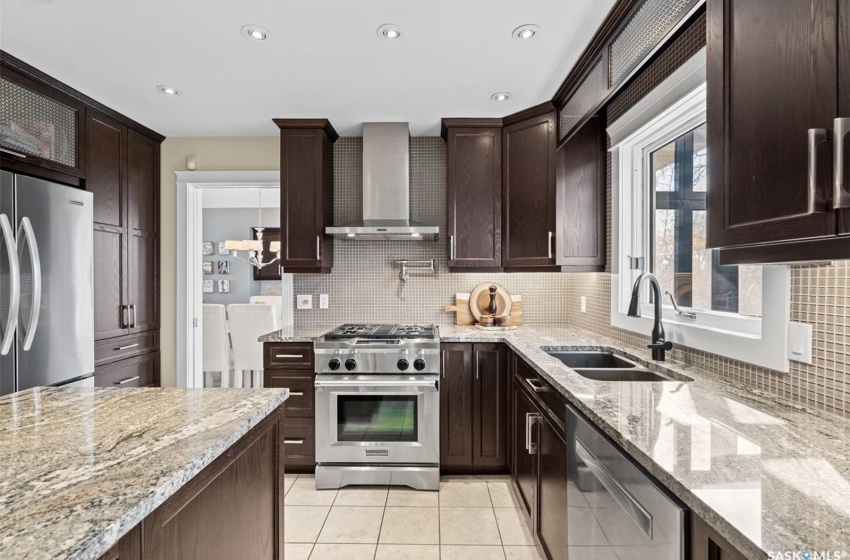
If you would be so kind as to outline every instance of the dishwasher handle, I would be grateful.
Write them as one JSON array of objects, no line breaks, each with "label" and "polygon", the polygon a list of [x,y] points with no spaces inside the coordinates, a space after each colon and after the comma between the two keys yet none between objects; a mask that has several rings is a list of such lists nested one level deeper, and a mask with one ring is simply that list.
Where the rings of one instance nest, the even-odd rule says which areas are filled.
[{"label": "dishwasher handle", "polygon": [[587,467],[629,516],[651,541],[652,537],[652,516],[637,500],[605,467],[581,441],[578,437],[574,438],[576,455]]}]

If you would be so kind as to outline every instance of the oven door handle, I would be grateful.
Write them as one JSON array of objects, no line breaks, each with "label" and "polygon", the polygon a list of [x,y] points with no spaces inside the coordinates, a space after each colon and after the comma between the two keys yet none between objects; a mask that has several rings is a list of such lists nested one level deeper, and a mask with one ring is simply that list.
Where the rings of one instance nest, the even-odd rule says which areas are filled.
[{"label": "oven door handle", "polygon": [[438,383],[437,379],[425,380],[359,380],[355,381],[347,380],[328,380],[316,378],[314,385],[317,392],[321,392],[325,390],[347,388],[356,389],[364,387],[373,388],[421,388],[430,391],[436,392],[438,389]]}]

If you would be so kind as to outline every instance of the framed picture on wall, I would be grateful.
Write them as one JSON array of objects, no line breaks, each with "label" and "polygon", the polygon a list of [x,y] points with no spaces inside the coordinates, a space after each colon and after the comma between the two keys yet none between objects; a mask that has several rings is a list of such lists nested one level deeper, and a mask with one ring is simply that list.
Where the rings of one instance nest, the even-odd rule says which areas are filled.
[{"label": "framed picture on wall", "polygon": [[230,291],[230,280],[218,280],[218,292],[221,293],[229,293]]},{"label": "framed picture on wall", "polygon": [[214,293],[214,281],[212,280],[204,280],[202,286],[202,292],[205,293]]},{"label": "framed picture on wall", "polygon": [[214,244],[213,242],[203,242],[202,247],[202,254],[205,256],[209,256],[214,254],[215,253]]},{"label": "framed picture on wall", "polygon": [[206,261],[202,263],[202,270],[204,275],[211,275],[213,274],[213,270],[214,262],[210,261]]},{"label": "framed picture on wall", "polygon": [[220,255],[224,255],[228,254],[228,252],[225,247],[226,242],[225,241],[222,241],[218,242],[218,254]]},{"label": "framed picture on wall", "polygon": [[218,268],[217,270],[219,275],[225,275],[229,274],[229,261],[218,261]]}]

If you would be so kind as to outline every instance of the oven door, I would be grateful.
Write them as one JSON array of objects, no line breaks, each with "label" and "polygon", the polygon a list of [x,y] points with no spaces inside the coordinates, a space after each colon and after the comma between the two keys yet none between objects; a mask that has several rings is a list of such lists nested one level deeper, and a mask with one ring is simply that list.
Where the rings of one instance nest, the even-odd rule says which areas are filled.
[{"label": "oven door", "polygon": [[439,408],[438,375],[402,376],[340,376],[318,375],[315,382],[316,396],[316,459],[318,463],[353,464],[439,464]]}]

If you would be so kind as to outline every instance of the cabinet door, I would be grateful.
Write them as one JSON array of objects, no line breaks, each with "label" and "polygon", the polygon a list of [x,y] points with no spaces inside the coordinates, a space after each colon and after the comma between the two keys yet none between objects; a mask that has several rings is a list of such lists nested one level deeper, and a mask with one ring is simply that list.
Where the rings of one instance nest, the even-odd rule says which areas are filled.
[{"label": "cabinet door", "polygon": [[520,386],[518,381],[514,380],[512,411],[512,431],[514,439],[514,455],[512,463],[512,476],[518,489],[522,504],[528,514],[535,518],[534,506],[536,502],[537,486],[537,454],[533,444],[537,441],[538,433],[536,418],[539,418],[539,412],[530,398]]},{"label": "cabinet door", "polygon": [[128,286],[127,270],[127,234],[126,166],[127,128],[111,119],[94,111],[88,111],[86,125],[86,190],[93,193],[94,292],[97,296],[94,301],[94,321],[95,339],[100,340],[123,335],[129,332],[129,313],[126,307]]},{"label": "cabinet door", "polygon": [[333,171],[332,166],[332,145],[323,131],[318,129],[283,129],[281,133],[281,263],[284,268],[329,269],[332,264],[332,240],[325,235],[324,228],[332,223],[332,218],[328,220],[327,206],[331,204]]},{"label": "cabinet door", "polygon": [[141,560],[141,525],[136,525],[126,534],[112,547],[106,552],[99,557],[99,560]]},{"label": "cabinet door", "polygon": [[503,344],[473,344],[473,464],[478,467],[488,467],[503,470],[507,465],[507,394],[508,386],[506,350]]},{"label": "cabinet door", "polygon": [[447,133],[447,158],[448,172],[447,201],[447,219],[449,251],[448,267],[453,268],[499,268],[502,262],[501,195],[501,127],[485,128],[450,128]]},{"label": "cabinet door", "polygon": [[690,529],[691,555],[691,560],[745,560],[746,557],[720,536],[695,514],[691,513],[691,525]]},{"label": "cabinet door", "polygon": [[556,199],[556,224],[557,234],[555,244],[556,264],[572,271],[603,271],[605,264],[605,243],[606,193],[604,128],[599,117],[593,117],[562,146],[557,150]]},{"label": "cabinet door", "polygon": [[[809,212],[809,175],[808,136],[811,129],[830,130],[837,111],[836,0],[777,0],[769,3],[759,0],[708,0],[707,108],[708,134],[708,247],[730,247],[782,241],[827,237],[836,235],[836,213],[831,211]],[[828,196],[831,180],[831,144],[816,142],[811,170],[816,173],[816,196],[824,201]]]},{"label": "cabinet door", "polygon": [[158,236],[159,144],[131,130],[128,136],[128,256],[129,300],[131,320],[130,332],[135,333],[158,328],[159,319],[158,298]]},{"label": "cabinet door", "polygon": [[568,554],[567,509],[568,505],[566,472],[567,452],[567,444],[548,421],[540,421],[539,426],[539,482],[538,505],[538,524],[537,535],[552,560],[567,560]]},{"label": "cabinet door", "polygon": [[[839,67],[839,103],[838,118],[850,118],[850,2],[844,1],[839,1],[839,57],[838,61]],[[843,158],[842,163],[844,175],[844,188],[850,192],[850,137],[845,137],[844,152],[838,156]],[[850,235],[850,209],[839,210],[839,235]]]},{"label": "cabinet door", "polygon": [[450,470],[454,467],[470,467],[473,463],[473,385],[472,344],[464,343],[448,343],[441,345],[440,420],[440,442],[441,452],[440,465],[445,470]]},{"label": "cabinet door", "polygon": [[552,112],[505,127],[503,131],[503,200],[503,258],[502,263],[504,267],[537,267],[554,265],[555,203],[555,154],[556,142],[554,118],[556,113]]}]

